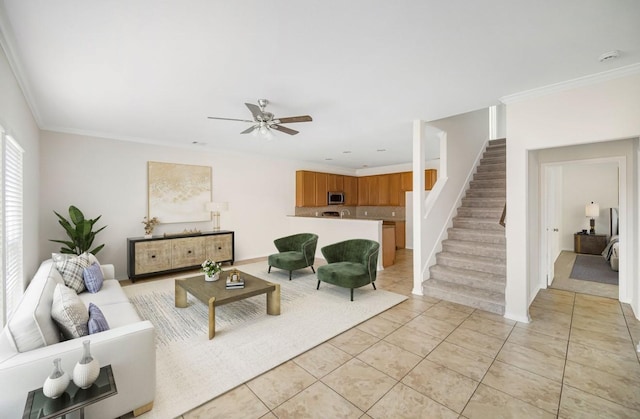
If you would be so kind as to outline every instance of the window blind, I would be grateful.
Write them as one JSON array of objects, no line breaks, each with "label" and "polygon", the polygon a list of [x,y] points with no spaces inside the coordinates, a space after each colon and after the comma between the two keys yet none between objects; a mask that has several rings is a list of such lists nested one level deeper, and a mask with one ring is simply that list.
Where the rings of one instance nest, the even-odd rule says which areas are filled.
[{"label": "window blind", "polygon": [[23,254],[23,150],[17,142],[0,129],[0,135],[2,139],[2,155],[0,171],[2,178],[2,203],[0,207],[2,222],[0,229],[0,243],[2,254],[0,265],[0,273],[2,277],[2,324],[6,323],[12,312],[17,307],[24,290]]}]

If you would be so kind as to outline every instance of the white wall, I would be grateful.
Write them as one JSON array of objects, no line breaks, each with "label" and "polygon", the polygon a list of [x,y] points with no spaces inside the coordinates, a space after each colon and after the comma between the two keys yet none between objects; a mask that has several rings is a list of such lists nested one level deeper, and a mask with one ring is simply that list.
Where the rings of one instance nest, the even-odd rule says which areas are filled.
[{"label": "white wall", "polygon": [[[507,103],[507,193],[508,221],[506,229],[507,239],[507,265],[506,316],[518,320],[527,321],[529,304],[537,292],[540,260],[539,255],[539,189],[537,183],[540,162],[534,150],[628,138],[637,138],[640,133],[640,75],[636,74],[568,90]],[[626,211],[628,217],[626,224],[629,275],[633,282],[630,289],[630,301],[637,316],[640,312],[638,288],[638,231],[637,142],[633,142],[632,153],[624,153],[627,164],[627,194]],[[611,151],[604,144],[599,155],[611,155]]]},{"label": "white wall", "polygon": [[[39,129],[6,57],[4,50],[0,47],[0,124],[21,146],[25,152],[23,156],[24,172],[24,260],[25,282],[29,280],[35,272],[40,262],[38,252],[32,250],[38,248],[39,235],[38,230],[39,186]],[[0,42],[4,47],[3,38]]]},{"label": "white wall", "polygon": [[595,229],[597,234],[608,234],[608,230],[605,224],[605,217],[606,209],[613,207],[618,207],[618,164],[613,162],[601,163],[567,164],[563,166],[562,190],[563,196],[562,214],[561,249],[574,251],[574,233],[585,229],[589,230],[590,219],[585,216],[585,205],[591,202],[599,203],[600,210],[600,217],[595,219]]},{"label": "white wall", "polygon": [[[230,152],[209,150],[196,146],[192,149],[173,148],[76,135],[43,131],[41,146],[42,159],[41,172],[40,230],[39,257],[43,260],[60,247],[47,239],[65,239],[65,234],[52,211],[65,213],[70,205],[75,205],[91,218],[102,215],[99,225],[109,226],[97,236],[96,243],[106,243],[105,248],[97,255],[100,261],[115,263],[117,278],[126,278],[126,238],[144,235],[142,219],[147,213],[147,161],[153,161],[212,166],[212,191],[214,201],[229,201],[229,211],[221,213],[221,228],[235,231],[235,259],[240,260],[266,256],[274,251],[273,239],[290,230],[285,215],[294,214],[295,200],[295,171],[301,169],[329,171],[327,167],[311,166],[305,163]],[[211,230],[211,222],[182,224],[160,224],[153,234],[174,233],[189,229]]]}]

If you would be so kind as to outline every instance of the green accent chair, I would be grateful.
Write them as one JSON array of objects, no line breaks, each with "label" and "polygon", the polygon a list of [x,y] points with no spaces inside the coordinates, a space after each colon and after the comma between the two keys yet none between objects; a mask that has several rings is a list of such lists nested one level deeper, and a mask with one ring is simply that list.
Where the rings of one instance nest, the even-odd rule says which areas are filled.
[{"label": "green accent chair", "polygon": [[273,254],[268,257],[269,273],[273,267],[289,271],[289,280],[291,280],[292,271],[310,267],[315,274],[314,263],[318,239],[318,235],[310,233],[300,233],[276,239],[274,243],[279,253]]},{"label": "green accent chair", "polygon": [[354,288],[358,288],[371,283],[376,290],[375,282],[377,271],[377,266],[380,246],[378,242],[365,239],[352,239],[325,246],[320,249],[327,262],[326,265],[319,266],[317,274],[318,278],[317,289],[319,289],[320,283],[324,282],[350,289],[351,301],[353,301],[353,294]]}]

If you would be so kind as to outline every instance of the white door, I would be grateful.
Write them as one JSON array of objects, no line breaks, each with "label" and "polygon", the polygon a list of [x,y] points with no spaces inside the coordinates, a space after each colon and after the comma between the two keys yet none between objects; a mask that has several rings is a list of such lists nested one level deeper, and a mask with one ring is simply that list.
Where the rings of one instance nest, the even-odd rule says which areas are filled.
[{"label": "white door", "polygon": [[546,256],[545,254],[546,264],[547,286],[551,285],[555,275],[554,268],[554,264],[560,252],[560,224],[562,209],[562,190],[561,186],[562,178],[562,166],[547,166],[545,169],[545,203],[546,205],[544,209],[545,219],[544,227],[546,236]]}]

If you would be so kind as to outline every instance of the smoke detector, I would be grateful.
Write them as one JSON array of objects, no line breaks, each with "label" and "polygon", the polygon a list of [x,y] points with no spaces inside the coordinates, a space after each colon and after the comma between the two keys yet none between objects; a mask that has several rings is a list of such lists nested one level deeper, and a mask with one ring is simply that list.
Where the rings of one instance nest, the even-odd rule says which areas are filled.
[{"label": "smoke detector", "polygon": [[618,57],[619,57],[620,52],[617,50],[613,50],[603,54],[599,57],[599,61],[602,62],[604,62],[612,60]]}]

